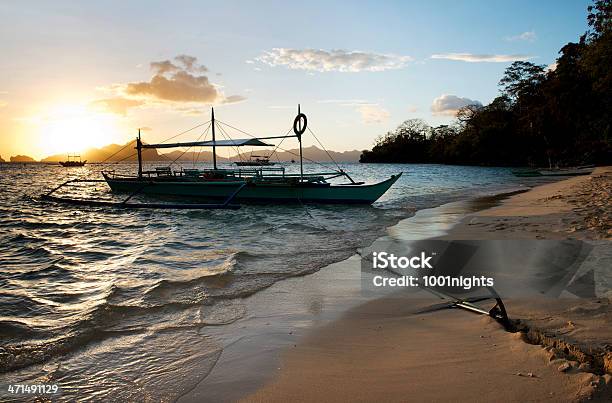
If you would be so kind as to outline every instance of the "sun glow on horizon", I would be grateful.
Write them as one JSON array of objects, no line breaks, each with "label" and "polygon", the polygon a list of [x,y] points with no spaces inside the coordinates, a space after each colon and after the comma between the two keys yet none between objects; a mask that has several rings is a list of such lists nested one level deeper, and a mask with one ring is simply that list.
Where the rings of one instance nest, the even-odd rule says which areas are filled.
[{"label": "sun glow on horizon", "polygon": [[36,119],[38,128],[39,146],[44,153],[50,155],[54,154],[80,152],[93,147],[101,147],[112,143],[121,141],[120,131],[116,117],[112,114],[95,112],[83,105],[55,105],[40,117]]}]

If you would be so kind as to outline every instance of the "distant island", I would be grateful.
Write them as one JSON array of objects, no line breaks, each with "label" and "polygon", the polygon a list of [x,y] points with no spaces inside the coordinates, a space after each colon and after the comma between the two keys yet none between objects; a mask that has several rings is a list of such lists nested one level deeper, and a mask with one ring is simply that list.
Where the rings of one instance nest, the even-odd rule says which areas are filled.
[{"label": "distant island", "polygon": [[612,28],[606,2],[596,2],[588,10],[588,31],[575,43],[569,43],[562,47],[556,63],[549,67],[524,61],[513,62],[506,70],[499,83],[501,94],[487,106],[471,105],[460,109],[454,124],[432,127],[418,119],[409,120],[401,124],[397,129],[378,138],[372,150],[363,151],[359,162],[370,163],[434,163],[499,166],[541,166],[595,164],[608,165],[612,163],[612,71]]},{"label": "distant island", "polygon": [[[112,144],[99,148],[91,148],[81,153],[80,154],[81,159],[89,162],[118,161],[136,161],[136,152],[133,146],[130,146],[134,141],[122,145]],[[144,160],[160,160],[162,159],[155,149],[146,149],[142,151]],[[63,153],[61,154],[56,154],[42,159],[41,162],[47,163],[54,162],[65,161],[67,158],[67,153]]]},{"label": "distant island", "polygon": [[25,155],[17,155],[15,156],[11,156],[10,158],[10,162],[26,163],[27,162],[36,162],[33,158]]},{"label": "distant island", "polygon": [[[99,148],[93,148],[81,153],[81,158],[90,162],[104,162],[137,161],[136,152],[131,145],[133,141],[122,145],[113,144]],[[204,150],[200,151],[182,151],[176,150],[162,155],[155,149],[143,149],[143,161],[163,161],[170,162],[174,161],[185,162],[212,162],[212,152]],[[356,150],[343,152],[329,151],[329,157],[326,151],[322,150],[315,146],[303,148],[304,159],[319,162],[331,162],[330,156],[337,162],[358,162],[362,152]],[[299,159],[299,149],[291,149],[284,151],[278,149],[272,157],[272,161],[288,162]],[[58,154],[43,158],[40,162],[53,163],[66,160],[67,154]],[[231,161],[248,160],[252,152],[244,152],[239,155],[232,156]],[[252,154],[257,155],[261,154],[266,155],[271,154],[272,150],[254,150]],[[227,157],[223,157],[217,153],[217,161],[222,162],[230,161]]]}]

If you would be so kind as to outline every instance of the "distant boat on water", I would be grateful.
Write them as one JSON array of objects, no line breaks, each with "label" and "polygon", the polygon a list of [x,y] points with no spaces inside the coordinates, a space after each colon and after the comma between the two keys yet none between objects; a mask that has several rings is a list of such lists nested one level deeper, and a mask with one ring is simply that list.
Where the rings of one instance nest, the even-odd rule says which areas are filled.
[{"label": "distant boat on water", "polygon": [[513,174],[518,177],[529,177],[552,176],[571,176],[588,175],[592,173],[595,168],[595,165],[587,165],[589,166],[569,167],[565,168],[543,169],[531,169],[512,171]]},{"label": "distant boat on water", "polygon": [[243,161],[237,161],[234,163],[238,166],[271,166],[275,165],[275,163],[270,161],[270,156],[261,155],[263,156],[255,155],[251,155],[249,160]]},{"label": "distant boat on water", "polygon": [[[72,155],[68,154],[67,156],[67,160],[66,161],[62,161],[58,162],[64,167],[81,167],[85,165],[87,161],[87,160],[83,161],[81,160],[79,155]],[[77,161],[75,158],[79,158]]]}]

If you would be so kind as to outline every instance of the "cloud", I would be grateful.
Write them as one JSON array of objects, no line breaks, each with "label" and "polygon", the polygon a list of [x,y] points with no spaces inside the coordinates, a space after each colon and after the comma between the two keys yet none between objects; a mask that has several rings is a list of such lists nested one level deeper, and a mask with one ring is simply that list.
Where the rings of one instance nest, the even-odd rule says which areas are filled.
[{"label": "cloud", "polygon": [[150,64],[150,68],[157,74],[164,74],[174,72],[179,70],[180,68],[167,59],[163,61],[151,62]]},{"label": "cloud", "polygon": [[175,109],[185,115],[190,116],[201,116],[209,112],[204,110],[200,108],[184,107],[183,107]]},{"label": "cloud", "polygon": [[246,97],[238,95],[232,95],[230,96],[229,96],[224,99],[224,103],[236,103],[244,101],[247,99]]},{"label": "cloud", "polygon": [[0,100],[0,108],[4,107],[8,105],[9,104],[5,101]]},{"label": "cloud", "polygon": [[414,113],[418,111],[418,108],[416,106],[412,105],[408,105],[407,107],[407,111],[410,113]]},{"label": "cloud", "polygon": [[555,71],[557,69],[558,63],[555,61],[547,66],[546,69],[548,71]]},{"label": "cloud", "polygon": [[285,66],[291,69],[324,72],[336,71],[337,72],[355,72],[368,71],[373,72],[403,68],[413,58],[405,56],[356,51],[311,49],[299,49],[275,48],[270,51],[265,52],[255,60],[271,66]]},{"label": "cloud", "polygon": [[141,100],[125,98],[121,97],[114,97],[112,98],[101,99],[93,101],[90,105],[95,108],[121,115],[126,116],[129,108],[135,107],[139,106],[144,105],[145,102]]},{"label": "cloud", "polygon": [[207,67],[199,64],[196,57],[187,55],[179,55],[174,58],[176,64],[169,60],[167,60],[152,62],[150,64],[151,69],[157,74],[162,74],[177,72],[181,70],[194,73],[203,73],[208,71]]},{"label": "cloud", "polygon": [[209,81],[208,77],[204,76],[197,76],[183,70],[174,72],[168,77],[159,73],[153,76],[150,81],[144,82],[128,83],[125,90],[126,94],[134,96],[141,96],[154,98],[161,101],[213,103],[219,101],[220,95],[216,88]]},{"label": "cloud", "polygon": [[369,124],[374,123],[380,123],[384,122],[388,120],[390,116],[389,112],[383,108],[377,105],[360,105],[357,109],[361,115],[363,123]]},{"label": "cloud", "polygon": [[482,106],[482,103],[476,100],[472,100],[468,98],[459,97],[454,95],[444,94],[433,100],[431,110],[434,115],[439,115],[456,116],[459,109],[465,106],[471,105],[475,105]]},{"label": "cloud", "polygon": [[317,103],[324,104],[337,104],[341,106],[348,106],[371,105],[376,105],[374,103],[359,99],[331,99],[327,100],[321,100],[317,101]]},{"label": "cloud", "polygon": [[317,103],[322,104],[331,104],[346,107],[353,107],[361,116],[363,123],[369,124],[372,123],[380,123],[385,121],[390,117],[390,113],[377,103],[361,99],[327,99],[325,100],[318,100]]},{"label": "cloud", "polygon": [[531,30],[533,31],[527,31],[517,35],[511,36],[504,38],[508,41],[523,41],[534,42],[537,38],[535,31]]},{"label": "cloud", "polygon": [[183,66],[185,70],[192,72],[198,72],[203,73],[208,71],[208,67],[198,64],[196,57],[187,55],[179,55],[174,58]]},{"label": "cloud", "polygon": [[435,54],[430,57],[433,59],[443,59],[459,61],[470,62],[502,62],[525,61],[533,58],[533,56],[525,55],[521,54],[505,55],[479,54],[463,53],[446,53],[442,54]]},{"label": "cloud", "polygon": [[92,102],[93,106],[101,107],[108,111],[122,115],[126,115],[129,108],[145,105],[154,105],[165,104],[182,111],[189,110],[195,110],[203,104],[226,104],[244,101],[246,98],[240,95],[225,96],[219,86],[210,82],[208,76],[203,74],[209,70],[199,63],[196,57],[187,55],[179,55],[171,60],[152,61],[150,65],[153,75],[149,81],[134,82],[123,84],[114,84],[103,89],[114,96]]}]

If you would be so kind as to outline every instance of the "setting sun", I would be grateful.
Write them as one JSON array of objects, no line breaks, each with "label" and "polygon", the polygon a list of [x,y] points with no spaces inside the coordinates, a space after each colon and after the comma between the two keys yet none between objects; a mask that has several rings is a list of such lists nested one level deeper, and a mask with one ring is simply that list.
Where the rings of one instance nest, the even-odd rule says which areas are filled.
[{"label": "setting sun", "polygon": [[71,152],[79,152],[91,147],[100,147],[115,141],[119,141],[120,137],[116,119],[113,115],[94,112],[84,106],[76,105],[62,105],[52,107],[39,121],[39,129],[40,147],[46,153],[53,154]]}]

